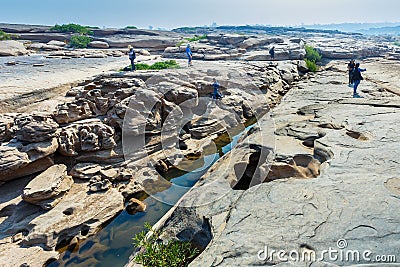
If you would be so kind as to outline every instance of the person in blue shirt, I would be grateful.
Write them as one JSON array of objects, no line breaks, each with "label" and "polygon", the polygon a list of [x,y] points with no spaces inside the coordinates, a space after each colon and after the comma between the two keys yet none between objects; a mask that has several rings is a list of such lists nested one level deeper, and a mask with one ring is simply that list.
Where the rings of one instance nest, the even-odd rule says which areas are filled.
[{"label": "person in blue shirt", "polygon": [[353,97],[359,97],[358,92],[357,94],[357,89],[360,83],[363,78],[361,74],[361,72],[367,71],[366,70],[365,68],[363,69],[360,68],[360,63],[356,63],[355,67],[352,74],[352,78],[354,83],[353,92]]},{"label": "person in blue shirt", "polygon": [[220,84],[215,80],[217,79],[213,78],[213,83],[212,85],[214,89],[213,95],[213,99],[221,99],[222,97],[222,96],[219,92]]},{"label": "person in blue shirt", "polygon": [[134,61],[136,57],[136,55],[134,50],[132,46],[130,44],[128,47],[129,51],[128,56],[129,54],[129,58],[131,62],[131,71],[135,71],[136,69]]},{"label": "person in blue shirt", "polygon": [[188,59],[188,66],[192,66],[192,52],[190,48],[190,44],[187,44],[186,51],[186,52]]}]

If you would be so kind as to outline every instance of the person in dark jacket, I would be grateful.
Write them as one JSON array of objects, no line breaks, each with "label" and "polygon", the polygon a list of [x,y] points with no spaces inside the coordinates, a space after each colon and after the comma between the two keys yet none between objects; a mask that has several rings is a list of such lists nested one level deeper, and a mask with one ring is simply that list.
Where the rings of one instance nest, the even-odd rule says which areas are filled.
[{"label": "person in dark jacket", "polygon": [[134,62],[134,61],[136,57],[136,56],[135,52],[132,46],[130,44],[128,47],[129,51],[128,56],[129,54],[129,58],[131,62],[131,71],[135,71],[136,69]]},{"label": "person in dark jacket", "polygon": [[222,97],[222,96],[219,92],[220,85],[214,77],[213,79],[213,83],[212,85],[214,89],[213,94],[213,99],[221,99]]},{"label": "person in dark jacket", "polygon": [[186,54],[188,58],[188,66],[192,66],[192,52],[190,48],[190,44],[187,44],[186,50]]},{"label": "person in dark jacket", "polygon": [[270,56],[271,60],[273,60],[275,56],[275,47],[273,46],[269,51]]},{"label": "person in dark jacket", "polygon": [[354,70],[355,66],[355,62],[353,58],[348,64],[347,66],[348,70],[349,78],[349,86],[350,88],[353,84],[352,74]]},{"label": "person in dark jacket", "polygon": [[363,69],[360,68],[360,63],[356,63],[355,67],[352,73],[352,77],[354,84],[353,98],[354,97],[359,97],[358,92],[357,94],[357,89],[360,83],[363,78],[361,74],[361,72],[367,71],[366,70],[365,68]]}]

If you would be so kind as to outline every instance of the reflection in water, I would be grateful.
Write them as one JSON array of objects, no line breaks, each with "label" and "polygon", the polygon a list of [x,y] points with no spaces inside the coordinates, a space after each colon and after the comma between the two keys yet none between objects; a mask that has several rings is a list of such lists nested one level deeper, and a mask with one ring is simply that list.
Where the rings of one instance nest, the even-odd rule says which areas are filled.
[{"label": "reflection in water", "polygon": [[[134,249],[132,237],[144,229],[144,224],[147,222],[153,225],[167,213],[171,206],[164,203],[176,203],[223,154],[229,152],[237,142],[241,135],[241,132],[231,139],[223,137],[215,141],[219,153],[211,154],[204,157],[204,165],[197,169],[189,173],[183,173],[174,169],[164,177],[169,178],[173,185],[166,190],[158,193],[153,196],[144,195],[137,197],[147,205],[146,211],[137,213],[133,215],[129,215],[125,210],[106,226],[97,234],[80,243],[78,247],[70,248],[61,255],[60,260],[47,265],[49,267],[65,266],[76,267],[123,267],[127,262]],[[232,143],[227,144],[227,140]],[[246,130],[252,127],[251,125]]]}]

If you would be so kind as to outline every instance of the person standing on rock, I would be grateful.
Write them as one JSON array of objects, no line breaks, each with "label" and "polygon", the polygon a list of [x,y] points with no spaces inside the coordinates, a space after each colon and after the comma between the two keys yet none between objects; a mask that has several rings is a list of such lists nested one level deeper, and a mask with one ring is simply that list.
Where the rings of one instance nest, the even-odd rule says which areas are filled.
[{"label": "person standing on rock", "polygon": [[220,85],[214,77],[213,79],[213,83],[212,85],[214,89],[213,94],[213,99],[221,99],[222,97],[222,96],[219,92]]},{"label": "person standing on rock", "polygon": [[360,63],[356,63],[355,66],[355,67],[352,73],[352,79],[354,83],[354,86],[353,97],[359,97],[358,92],[357,94],[357,89],[360,83],[363,78],[361,74],[361,72],[367,71],[366,70],[365,68],[363,69],[360,68]]},{"label": "person standing on rock", "polygon": [[188,66],[192,66],[192,52],[190,48],[190,44],[187,44],[186,50],[186,54],[188,58]]},{"label": "person standing on rock", "polygon": [[275,57],[275,47],[273,46],[269,51],[270,57],[272,61]]},{"label": "person standing on rock", "polygon": [[348,70],[349,78],[349,85],[347,86],[352,87],[353,83],[352,73],[353,73],[355,66],[355,62],[353,58],[352,61],[351,59],[347,66]]},{"label": "person standing on rock", "polygon": [[132,46],[130,44],[128,47],[129,51],[128,56],[129,54],[129,58],[131,62],[131,71],[135,71],[136,69],[134,62],[134,61],[136,57],[136,56],[135,52]]}]

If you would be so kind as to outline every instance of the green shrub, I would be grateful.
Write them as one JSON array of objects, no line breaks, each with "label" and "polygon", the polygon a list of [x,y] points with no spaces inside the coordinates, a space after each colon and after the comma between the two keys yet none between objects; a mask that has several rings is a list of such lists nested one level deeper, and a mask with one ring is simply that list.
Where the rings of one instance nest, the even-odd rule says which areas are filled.
[{"label": "green shrub", "polygon": [[183,41],[179,41],[176,45],[178,47],[179,47],[184,44],[187,43],[186,41],[182,40]]},{"label": "green shrub", "polygon": [[9,40],[11,39],[11,35],[4,32],[5,31],[0,30],[0,40]]},{"label": "green shrub", "polygon": [[198,41],[203,39],[207,39],[207,35],[206,34],[199,36],[195,36],[191,38],[185,38],[187,41],[192,42]]},{"label": "green shrub", "polygon": [[134,238],[134,243],[136,247],[144,250],[143,252],[136,255],[134,260],[138,263],[142,264],[147,267],[157,267],[161,266],[178,267],[186,266],[200,253],[196,248],[192,248],[191,242],[184,242],[176,240],[170,241],[166,244],[159,242],[159,238],[161,234],[161,231],[154,231],[150,225],[146,222],[145,227],[148,231],[152,231],[154,234],[147,238],[145,230],[138,234]]},{"label": "green shrub", "polygon": [[69,44],[70,47],[79,48],[87,48],[88,44],[93,40],[89,37],[84,35],[76,35],[71,37]]},{"label": "green shrub", "polygon": [[307,45],[305,45],[306,55],[306,59],[307,59],[315,63],[321,60],[322,56],[318,53],[318,51],[311,46]]},{"label": "green shrub", "polygon": [[187,43],[188,42],[193,42],[205,39],[207,39],[207,35],[205,33],[204,35],[191,37],[192,38],[185,38],[185,40],[182,40],[175,45],[178,47],[179,47],[183,44]]},{"label": "green shrub", "polygon": [[50,31],[56,31],[70,33],[78,33],[84,35],[91,35],[94,33],[88,29],[91,27],[87,26],[83,26],[78,24],[69,23],[71,24],[66,24],[60,25],[56,24],[56,25],[50,28]]},{"label": "green shrub", "polygon": [[[157,70],[168,69],[179,68],[179,64],[174,60],[166,60],[168,61],[157,62],[151,65],[149,65],[145,63],[139,63],[135,64],[136,70]],[[129,66],[124,69],[131,69],[131,65],[129,65]],[[123,69],[119,70],[121,71],[125,70]]]},{"label": "green shrub", "polygon": [[308,69],[312,72],[316,72],[317,71],[317,67],[316,63],[308,59],[305,59],[306,64]]},{"label": "green shrub", "polygon": [[125,29],[137,29],[137,27],[135,26],[126,26]]},{"label": "green shrub", "polygon": [[400,46],[400,42],[398,41],[397,41],[393,43],[395,44],[393,45]]}]

